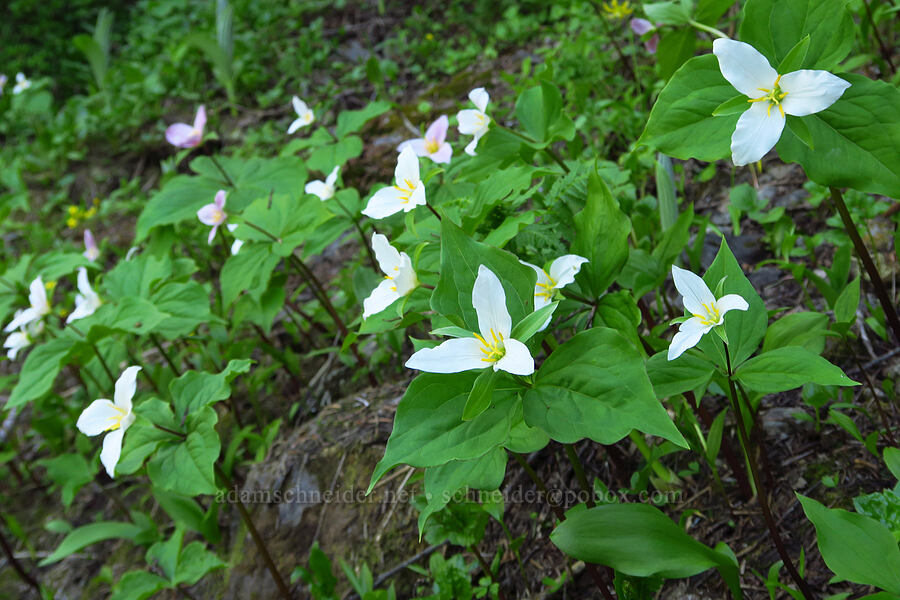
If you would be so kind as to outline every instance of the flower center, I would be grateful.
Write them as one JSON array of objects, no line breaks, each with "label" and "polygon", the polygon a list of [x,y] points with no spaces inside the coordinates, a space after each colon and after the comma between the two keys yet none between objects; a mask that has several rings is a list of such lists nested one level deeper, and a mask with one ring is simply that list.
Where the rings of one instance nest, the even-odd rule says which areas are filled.
[{"label": "flower center", "polygon": [[217,208],[213,210],[212,216],[212,220],[217,224],[221,224],[225,219],[225,212]]},{"label": "flower center", "polygon": [[[385,275],[385,279],[393,281],[396,276],[399,275],[399,266],[395,266],[392,268],[393,274],[394,275]],[[390,289],[395,292],[398,291],[395,283]]]},{"label": "flower center", "polygon": [[496,362],[505,356],[505,347],[503,343],[504,337],[502,333],[498,334],[492,329],[490,329],[491,338],[490,342],[476,332],[474,335],[483,345],[480,349],[485,356],[481,360],[485,362],[492,363]]},{"label": "flower center", "polygon": [[112,431],[120,428],[122,421],[127,414],[126,410],[120,407],[113,405],[113,409],[118,413],[116,415],[112,416],[108,419],[112,424],[108,427],[107,427],[106,431]]},{"label": "flower center", "polygon": [[440,148],[440,143],[433,139],[425,138],[425,149],[427,153],[432,154],[436,153]]},{"label": "flower center", "polygon": [[777,106],[783,118],[785,114],[781,104],[783,100],[789,93],[781,90],[779,83],[781,76],[779,74],[773,85],[772,89],[762,88],[758,88],[760,91],[765,92],[766,95],[762,97],[754,99],[749,99],[748,102],[753,103],[765,101],[769,103],[767,107],[767,113],[770,117],[772,106]]},{"label": "flower center", "polygon": [[545,299],[550,300],[555,292],[555,288],[556,282],[548,276],[548,283],[536,283],[537,287],[541,288],[541,291],[536,291],[534,296],[540,297],[547,298]]},{"label": "flower center", "polygon": [[721,316],[719,311],[715,304],[702,304],[703,307],[706,312],[706,315],[698,314],[694,314],[693,316],[699,319],[704,326],[713,326],[719,323]]},{"label": "flower center", "polygon": [[408,203],[414,191],[416,184],[407,179],[403,179],[403,185],[398,185],[392,186],[400,192],[400,198],[404,204]]}]

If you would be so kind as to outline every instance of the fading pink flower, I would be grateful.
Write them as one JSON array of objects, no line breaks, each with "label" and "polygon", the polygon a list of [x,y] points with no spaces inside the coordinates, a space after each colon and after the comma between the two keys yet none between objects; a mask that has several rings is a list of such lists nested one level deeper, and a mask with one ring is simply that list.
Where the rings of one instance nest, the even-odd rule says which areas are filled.
[{"label": "fading pink flower", "polygon": [[[640,18],[635,18],[630,20],[630,26],[632,30],[636,35],[641,36],[656,30],[656,27],[648,20]],[[659,35],[654,33],[655,34],[643,42],[647,51],[652,54],[656,53],[659,41]]]},{"label": "fading pink flower", "polygon": [[227,214],[224,210],[226,198],[226,192],[220,189],[215,196],[214,202],[206,205],[199,209],[197,213],[198,219],[204,224],[212,227],[208,237],[208,244],[212,244],[219,226],[224,223],[227,218]]},{"label": "fading pink flower", "polygon": [[84,232],[84,241],[85,251],[83,252],[83,256],[92,262],[96,261],[100,253],[98,246],[92,233],[88,228]]},{"label": "fading pink flower", "polygon": [[198,146],[202,141],[204,128],[207,120],[204,104],[199,106],[192,126],[185,123],[176,123],[169,126],[166,130],[165,135],[168,142],[173,145],[180,148],[192,148]]},{"label": "fading pink flower", "polygon": [[436,163],[449,163],[452,155],[452,147],[445,141],[447,132],[449,125],[449,121],[447,115],[443,115],[430,125],[423,138],[412,139],[405,141],[398,146],[398,151],[402,151],[405,147],[410,147],[418,157],[427,157]]}]

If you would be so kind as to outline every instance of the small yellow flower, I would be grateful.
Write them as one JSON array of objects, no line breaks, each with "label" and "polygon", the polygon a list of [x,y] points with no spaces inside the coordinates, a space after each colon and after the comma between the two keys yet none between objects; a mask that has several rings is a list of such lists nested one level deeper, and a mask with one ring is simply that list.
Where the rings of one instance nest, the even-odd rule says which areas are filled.
[{"label": "small yellow flower", "polygon": [[603,9],[609,18],[624,19],[633,13],[629,0],[624,0],[621,2],[618,0],[611,0],[611,2],[605,2],[603,5]]},{"label": "small yellow flower", "polygon": [[68,206],[68,214],[74,216],[78,214],[79,210],[79,208],[75,205],[72,205]]},{"label": "small yellow flower", "polygon": [[429,32],[425,34],[425,39],[429,41],[433,41],[434,39],[434,35],[431,33]]},{"label": "small yellow flower", "polygon": [[45,283],[45,286],[46,290],[51,291],[56,287],[57,283],[56,281],[49,281]]},{"label": "small yellow flower", "polygon": [[73,229],[77,227],[78,223],[78,219],[74,217],[69,217],[66,221],[66,223],[69,229]]}]

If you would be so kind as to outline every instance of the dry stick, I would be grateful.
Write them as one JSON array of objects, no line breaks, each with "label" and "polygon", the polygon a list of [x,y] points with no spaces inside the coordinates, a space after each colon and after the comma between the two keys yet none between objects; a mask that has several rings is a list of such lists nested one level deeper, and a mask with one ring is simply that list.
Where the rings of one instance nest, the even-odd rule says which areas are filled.
[{"label": "dry stick", "polygon": [[792,578],[797,585],[806,600],[814,600],[816,596],[807,583],[800,575],[786,549],[771,511],[766,490],[760,477],[756,460],[751,448],[748,435],[733,378],[733,373],[727,344],[724,344],[730,392],[730,399],[737,424],[740,438],[750,469],[752,478],[757,490],[757,495],[763,516],[777,551]]},{"label": "dry stick", "polygon": [[261,536],[253,523],[248,511],[240,499],[240,493],[231,480],[217,462],[214,466],[216,474],[222,481],[227,488],[236,490],[236,504],[241,517],[247,527],[249,532],[262,556],[264,561],[282,596],[286,600],[290,600],[293,596],[278,570]]},{"label": "dry stick", "polygon": [[36,579],[24,569],[15,556],[12,548],[1,530],[0,531],[0,546],[7,557],[8,562],[14,569],[23,581],[35,590],[39,598],[42,597],[41,588]]},{"label": "dry stick", "polygon": [[854,223],[840,191],[834,187],[830,188],[832,202],[840,215],[846,230],[852,241],[858,256],[863,264],[871,282],[874,286],[876,295],[884,311],[886,319],[894,333],[896,341],[900,341],[900,319],[887,291],[886,287]]},{"label": "dry stick", "polygon": [[843,339],[845,345],[853,357],[854,361],[861,371],[869,389],[873,397],[876,409],[880,416],[881,421],[889,440],[891,446],[898,446],[894,437],[886,414],[877,395],[876,390],[866,370],[863,369],[858,357],[851,347],[846,338]]},{"label": "dry stick", "polygon": [[[549,492],[546,486],[535,471],[520,454],[511,451],[510,453],[532,480],[535,485],[545,498],[549,498]],[[615,600],[609,591],[608,584],[603,574],[593,564],[585,563],[586,569],[606,600]],[[547,503],[554,512],[560,522],[565,521],[565,512],[558,506]]]},{"label": "dry stick", "polygon": [[637,77],[631,63],[627,61],[621,48],[618,43],[616,36],[612,33],[606,18],[596,0],[592,0],[591,5],[597,13],[606,34],[610,41],[613,45],[618,55],[620,62],[628,68],[632,81],[637,81]]},{"label": "dry stick", "polygon": [[863,4],[870,24],[877,42],[879,46],[882,57],[887,63],[893,74],[897,73],[896,68],[891,59],[891,53],[885,44],[875,23],[870,7],[869,0],[863,0]]},{"label": "dry stick", "polygon": [[469,547],[469,550],[473,553],[482,569],[492,582],[498,585],[498,596],[499,600],[506,600],[505,595],[500,587],[500,583],[484,558],[478,549],[476,544],[472,543]]}]

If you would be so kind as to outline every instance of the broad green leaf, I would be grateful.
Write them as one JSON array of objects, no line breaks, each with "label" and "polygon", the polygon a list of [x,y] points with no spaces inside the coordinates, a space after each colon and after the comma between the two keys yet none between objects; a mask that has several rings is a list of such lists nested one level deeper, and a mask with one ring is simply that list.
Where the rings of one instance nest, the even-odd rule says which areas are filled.
[{"label": "broad green leaf", "polygon": [[54,563],[92,544],[109,539],[133,539],[144,530],[135,523],[104,521],[93,523],[77,528],[67,534],[56,550],[38,564],[42,567]]},{"label": "broad green leaf", "polygon": [[327,174],[336,166],[342,166],[348,161],[357,157],[362,153],[363,147],[363,141],[357,136],[351,135],[332,144],[325,145],[317,148],[310,154],[307,165],[310,170],[317,171]]},{"label": "broad green leaf", "polygon": [[740,40],[753,46],[767,58],[773,68],[777,68],[804,37],[810,35],[810,41],[801,67],[807,69],[832,70],[849,52],[853,46],[855,29],[844,0],[748,0],[744,6],[742,22],[739,35]]},{"label": "broad green leaf", "polygon": [[780,73],[785,74],[800,69],[804,62],[809,51],[810,39],[809,33],[807,34],[795,44],[795,45],[781,61],[779,65],[771,65]]},{"label": "broad green leaf", "polygon": [[529,136],[539,143],[536,147],[543,147],[555,137],[554,132],[561,132],[560,137],[566,138],[571,128],[571,121],[562,114],[562,97],[557,85],[547,81],[541,81],[539,85],[528,89],[521,93],[516,102],[515,110],[516,116]]},{"label": "broad green leaf", "polygon": [[218,190],[223,188],[222,182],[216,181],[203,177],[197,177],[185,175],[179,175],[170,180],[156,193],[148,201],[138,219],[135,237],[135,243],[142,241],[152,228],[164,225],[173,224],[192,219],[196,220],[197,211],[203,206],[212,202]]},{"label": "broad green leaf", "polygon": [[187,437],[183,440],[160,447],[147,464],[147,471],[153,484],[163,489],[189,496],[215,493],[217,489],[213,472],[213,465],[218,458],[220,451],[220,438],[214,427],[218,417],[210,406],[205,406],[188,415],[186,421]]},{"label": "broad green leaf", "polygon": [[534,386],[527,391],[524,397],[525,420],[529,425],[543,429],[553,439],[562,443],[572,443],[586,437],[603,444],[614,444],[635,429],[670,440],[686,448],[686,442],[654,394],[640,354],[621,334],[611,329],[596,327],[578,334],[554,351],[536,373]]},{"label": "broad green leaf", "polygon": [[85,319],[85,323],[89,328],[86,335],[89,341],[95,342],[115,331],[126,333],[139,336],[153,331],[157,325],[170,316],[161,312],[148,300],[134,296],[129,296],[121,299],[117,304],[103,304],[94,315]]},{"label": "broad green leaf", "polygon": [[343,111],[338,115],[337,124],[335,131],[336,138],[343,138],[349,134],[359,132],[368,121],[377,117],[391,109],[391,104],[383,101],[376,101],[359,110]]},{"label": "broad green leaf", "polygon": [[865,192],[900,198],[900,145],[895,143],[900,136],[900,90],[886,82],[874,81],[859,75],[843,73],[839,76],[851,84],[840,99],[826,110],[802,118],[808,128],[815,150],[811,149],[794,135],[784,134],[776,147],[783,161],[799,163],[810,179],[823,186],[850,187]]},{"label": "broad green leaf", "polygon": [[673,75],[653,106],[646,127],[637,143],[647,145],[667,155],[681,159],[695,158],[706,161],[714,161],[730,155],[730,141],[739,116],[734,114],[715,117],[712,113],[724,103],[735,97],[736,89],[722,77],[716,56],[709,54],[690,59]]},{"label": "broad green leaf", "polygon": [[273,270],[281,260],[280,256],[272,252],[271,245],[267,244],[250,243],[243,246],[238,254],[229,257],[221,270],[220,278],[223,306],[228,307],[242,292],[247,291],[252,298],[258,301],[260,297],[266,290]]},{"label": "broad green leaf", "polygon": [[[138,415],[136,420],[128,430],[124,437],[123,448],[120,460],[116,463],[115,472],[120,475],[133,473],[139,469],[147,458],[152,454],[161,443],[176,440],[175,436],[156,427],[149,419],[142,416],[141,409],[154,400],[165,405],[161,400],[151,399],[140,404],[135,410]],[[171,416],[171,408],[168,412]]]},{"label": "broad green leaf", "polygon": [[155,574],[145,571],[129,571],[123,575],[113,587],[109,600],[147,600],[161,591],[169,587],[169,583],[163,578]]},{"label": "broad green leaf", "polygon": [[743,113],[748,107],[748,98],[743,95],[738,95],[719,105],[713,112],[713,116],[723,116]]},{"label": "broad green leaf", "polygon": [[663,351],[656,354],[649,359],[646,366],[647,372],[657,397],[662,399],[696,389],[707,384],[715,371],[714,365],[708,361],[691,352],[686,352],[676,359],[671,361],[667,360],[667,351]]},{"label": "broad green leaf", "polygon": [[195,281],[182,282],[170,282],[160,287],[151,295],[150,300],[156,307],[160,311],[169,315],[154,327],[154,331],[167,339],[177,339],[190,333],[200,325],[209,322],[213,319],[210,309],[210,294],[204,286]]},{"label": "broad green leaf", "polygon": [[671,30],[662,30],[656,55],[660,78],[668,79],[687,61],[694,56],[697,44],[697,36],[692,27],[684,27]]},{"label": "broad green leaf", "polygon": [[431,308],[445,316],[460,316],[470,331],[479,332],[477,317],[472,304],[472,291],[479,266],[484,265],[497,275],[504,287],[506,294],[506,304],[514,325],[533,312],[533,299],[536,275],[532,269],[521,264],[513,254],[478,242],[468,236],[447,217],[441,223],[441,257],[440,278],[431,298]]},{"label": "broad green leaf", "polygon": [[699,0],[695,14],[695,20],[705,24],[715,26],[721,18],[735,2],[735,0]]},{"label": "broad green leaf", "polygon": [[83,344],[70,333],[66,333],[48,341],[31,350],[20,370],[18,382],[5,404],[5,409],[16,407],[41,397],[50,390],[61,368],[67,361]]},{"label": "broad green leaf", "polygon": [[900,449],[893,447],[886,447],[883,452],[883,458],[886,465],[894,478],[900,480]]},{"label": "broad green leaf", "polygon": [[809,383],[824,385],[853,386],[859,384],[845,375],[842,370],[825,359],[800,346],[788,346],[775,349],[752,358],[739,367],[735,373],[738,380],[752,390],[763,393],[774,393],[797,388]]},{"label": "broad green leaf", "polygon": [[765,353],[776,348],[791,346],[800,346],[815,354],[821,354],[825,346],[825,337],[828,325],[828,317],[822,313],[812,312],[801,312],[787,315],[777,320],[767,329],[761,352]]},{"label": "broad green leaf", "polygon": [[671,159],[662,153],[658,153],[656,163],[655,174],[660,220],[662,227],[664,231],[669,229],[675,224],[678,217],[678,207],[677,192],[674,181],[674,174]]},{"label": "broad green leaf", "polygon": [[631,228],[630,220],[622,211],[605,183],[593,167],[588,178],[586,203],[584,209],[574,216],[576,235],[572,248],[572,252],[589,260],[582,266],[575,280],[594,298],[602,296],[622,269],[628,257],[628,238]]},{"label": "broad green leaf", "polygon": [[834,304],[834,309],[835,321],[839,323],[856,322],[856,315],[860,300],[860,277],[857,277],[848,284],[841,292]]},{"label": "broad green leaf", "polygon": [[609,566],[622,573],[639,577],[661,576],[665,578],[678,578],[689,577],[713,567],[736,580],[738,563],[725,552],[715,550],[695,540],[660,510],[647,504],[627,503],[623,504],[608,504],[577,512],[571,511],[565,520],[555,528],[550,537],[551,541],[565,553],[582,561]]},{"label": "broad green leaf", "polygon": [[515,389],[494,389],[492,405],[472,420],[462,421],[462,415],[468,396],[477,376],[476,371],[449,375],[422,373],[409,386],[397,409],[392,432],[386,447],[384,456],[375,467],[369,491],[386,472],[402,463],[417,467],[432,467],[441,465],[453,460],[468,460],[479,457],[505,442],[516,415],[518,401]]},{"label": "broad green leaf", "polygon": [[533,312],[520,321],[513,327],[511,335],[512,338],[526,343],[533,336],[547,323],[551,320],[559,302],[553,302]]},{"label": "broad green leaf", "polygon": [[838,509],[829,509],[813,499],[797,494],[806,515],[816,528],[819,550],[828,568],[842,579],[865,585],[872,585],[894,594],[900,594],[900,552],[897,542],[885,526],[865,516]]},{"label": "broad green leaf", "polygon": [[485,368],[480,373],[476,379],[470,392],[464,408],[462,417],[464,421],[468,421],[476,417],[486,410],[490,405],[493,391],[498,381],[502,374],[490,368]]},{"label": "broad green leaf", "polygon": [[193,413],[203,407],[228,398],[231,393],[230,383],[237,375],[248,371],[252,363],[250,359],[230,360],[224,371],[217,374],[190,370],[169,383],[169,392],[174,402],[176,419],[181,420],[185,415]]},{"label": "broad green leaf", "polygon": [[172,583],[175,585],[184,584],[191,587],[207,574],[213,570],[229,566],[215,554],[205,548],[201,542],[193,541],[183,548],[179,554],[177,566]]},{"label": "broad green leaf", "polygon": [[[679,26],[687,24],[691,18],[689,10],[682,1],[668,1],[666,2],[645,3],[642,7],[649,20],[657,24]],[[693,31],[688,27],[686,31],[691,31],[693,36]]]},{"label": "broad green leaf", "polygon": [[50,458],[43,459],[37,462],[46,469],[48,478],[61,487],[62,504],[68,508],[80,488],[94,479],[96,470],[91,468],[83,455],[72,453],[66,453]]}]

